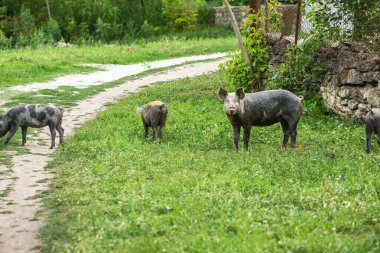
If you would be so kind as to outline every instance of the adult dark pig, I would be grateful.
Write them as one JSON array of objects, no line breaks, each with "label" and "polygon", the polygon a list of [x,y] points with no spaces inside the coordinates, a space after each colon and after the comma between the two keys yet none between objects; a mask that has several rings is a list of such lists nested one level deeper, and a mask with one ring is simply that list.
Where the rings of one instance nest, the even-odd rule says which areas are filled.
[{"label": "adult dark pig", "polygon": [[6,111],[4,115],[0,121],[0,138],[4,136],[8,131],[9,133],[4,143],[6,145],[16,132],[20,126],[22,130],[22,144],[23,146],[26,142],[27,127],[38,128],[49,126],[51,135],[51,143],[50,150],[55,146],[55,138],[56,134],[55,130],[57,130],[59,134],[60,138],[60,144],[63,145],[63,138],[64,130],[61,125],[63,113],[63,109],[52,105],[36,104],[30,104],[28,105],[15,107],[10,109]]},{"label": "adult dark pig", "polygon": [[286,146],[290,135],[291,137],[291,146],[296,147],[297,126],[302,112],[301,102],[302,98],[286,90],[272,90],[245,94],[241,88],[237,89],[235,93],[229,93],[224,89],[220,87],[218,94],[219,98],[224,101],[224,110],[230,123],[232,124],[234,139],[234,146],[237,150],[241,126],[244,130],[244,146],[247,150],[249,141],[251,126],[268,126],[280,122],[284,133],[283,145]]},{"label": "adult dark pig", "polygon": [[155,143],[156,141],[156,132],[157,126],[159,126],[158,135],[159,140],[161,141],[162,139],[163,134],[163,130],[166,124],[167,114],[168,114],[168,110],[166,105],[160,101],[154,101],[144,105],[142,108],[137,108],[137,114],[138,112],[141,116],[143,122],[145,133],[145,138],[148,138],[148,127],[152,127],[153,131],[153,139]]},{"label": "adult dark pig", "polygon": [[377,135],[377,140],[379,147],[380,145],[380,108],[372,108],[367,114],[365,118],[366,134],[366,141],[367,145],[366,152],[369,153],[371,152],[371,140],[372,134],[374,131]]}]

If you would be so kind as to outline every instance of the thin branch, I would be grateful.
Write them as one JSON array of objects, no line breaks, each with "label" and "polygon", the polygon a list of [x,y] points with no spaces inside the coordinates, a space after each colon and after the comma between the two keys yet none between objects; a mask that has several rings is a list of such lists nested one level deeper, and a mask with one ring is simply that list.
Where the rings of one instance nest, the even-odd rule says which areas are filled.
[{"label": "thin branch", "polygon": [[226,7],[227,12],[229,15],[234,31],[238,41],[244,58],[247,66],[249,69],[249,73],[252,78],[254,77],[254,74],[251,61],[245,48],[237,22],[230,6],[227,0],[223,0],[224,3]]}]

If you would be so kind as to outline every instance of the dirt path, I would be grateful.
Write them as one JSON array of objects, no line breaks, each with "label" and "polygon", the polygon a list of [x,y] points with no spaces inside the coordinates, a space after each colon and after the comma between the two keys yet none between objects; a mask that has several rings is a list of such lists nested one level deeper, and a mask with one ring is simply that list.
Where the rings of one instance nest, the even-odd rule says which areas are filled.
[{"label": "dirt path", "polygon": [[114,81],[125,77],[134,75],[145,71],[151,69],[163,68],[182,64],[188,62],[204,60],[214,59],[226,56],[226,53],[215,53],[215,54],[184,57],[177,58],[136,64],[126,65],[118,65],[108,64],[104,65],[96,64],[84,64],[82,65],[97,67],[105,70],[89,73],[68,75],[57,78],[49,82],[39,83],[34,83],[27,85],[14,86],[10,88],[11,91],[26,92],[34,91],[42,89],[55,89],[61,86],[74,86],[78,88],[85,88],[90,86],[99,85],[108,82]]},{"label": "dirt path", "polygon": [[[12,160],[11,174],[4,178],[0,178],[0,193],[8,192],[5,197],[0,197],[0,253],[25,252],[34,252],[39,250],[41,242],[37,237],[39,230],[44,223],[41,199],[38,197],[41,192],[48,189],[48,185],[54,176],[51,172],[44,169],[48,162],[52,159],[50,155],[54,151],[48,150],[50,138],[47,127],[44,130],[35,137],[28,136],[26,146],[30,152],[29,154],[14,156]],[[119,86],[108,89],[88,99],[81,101],[75,107],[65,110],[63,122],[66,137],[72,134],[74,130],[88,120],[95,117],[97,113],[105,108],[105,106],[127,96],[131,93],[137,92],[142,87],[159,82],[200,75],[217,70],[219,64],[225,61],[223,58],[212,62],[196,63],[176,68],[141,78],[137,80],[129,81]],[[0,172],[5,168],[0,166]],[[49,88],[45,83],[44,88]]]}]

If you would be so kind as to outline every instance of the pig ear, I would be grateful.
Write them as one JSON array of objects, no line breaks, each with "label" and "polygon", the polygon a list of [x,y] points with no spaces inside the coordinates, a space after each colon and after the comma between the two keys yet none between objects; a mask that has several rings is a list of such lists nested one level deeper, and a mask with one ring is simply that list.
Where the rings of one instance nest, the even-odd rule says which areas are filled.
[{"label": "pig ear", "polygon": [[236,90],[236,94],[239,98],[240,99],[244,99],[245,95],[245,93],[244,93],[242,88],[240,88]]},{"label": "pig ear", "polygon": [[220,100],[224,100],[227,95],[228,95],[228,91],[227,90],[222,88],[223,87],[220,87],[218,93],[219,98]]}]

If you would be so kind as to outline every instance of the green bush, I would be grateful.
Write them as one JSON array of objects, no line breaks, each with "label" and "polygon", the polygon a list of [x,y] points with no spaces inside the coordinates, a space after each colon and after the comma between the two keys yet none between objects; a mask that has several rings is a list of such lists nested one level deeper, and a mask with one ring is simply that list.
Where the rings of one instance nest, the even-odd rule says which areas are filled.
[{"label": "green bush", "polygon": [[99,17],[97,20],[95,27],[95,38],[99,40],[104,42],[109,40],[108,39],[110,38],[111,26],[109,23],[105,22]]},{"label": "green bush", "polygon": [[60,30],[60,28],[56,20],[53,19],[43,24],[42,29],[46,37],[48,37],[52,39],[52,42],[55,42],[60,40],[62,36]]},{"label": "green bush", "polygon": [[214,25],[215,13],[213,6],[209,4],[207,4],[203,1],[199,1],[199,2],[197,5],[197,11],[198,15],[197,19],[197,23],[201,25]]},{"label": "green bush", "polygon": [[242,30],[243,43],[251,60],[253,71],[253,77],[249,73],[249,69],[240,50],[230,53],[231,59],[225,62],[221,67],[227,79],[230,83],[229,89],[234,89],[242,87],[246,90],[250,90],[253,83],[262,76],[267,74],[269,66],[269,52],[265,37],[265,29],[261,27],[257,29],[250,25],[255,22],[264,22],[264,17],[260,14],[258,15],[252,14],[248,15]]},{"label": "green bush", "polygon": [[[221,67],[227,79],[230,83],[229,89],[234,89],[242,87],[246,90],[260,89],[259,84],[264,77],[267,76],[269,69],[269,62],[270,58],[268,45],[265,36],[266,32],[263,25],[265,20],[264,12],[262,8],[257,14],[251,14],[247,16],[241,32],[243,38],[243,42],[251,61],[253,72],[253,77],[249,73],[249,68],[246,63],[240,50],[230,53],[231,60],[226,61]],[[280,4],[276,1],[272,1],[269,5],[270,15],[269,17],[270,21],[270,31],[276,31],[280,29],[280,22],[281,14],[276,11],[276,7]],[[262,24],[256,29],[252,24]]]},{"label": "green bush", "polygon": [[184,29],[194,30],[196,26],[197,22],[197,17],[198,15],[195,7],[193,1],[189,0],[163,0],[163,5],[162,14],[166,21],[166,25],[169,30],[175,31],[186,30]]},{"label": "green bush", "polygon": [[0,28],[0,49],[7,49],[11,48],[11,39],[8,39],[4,34],[2,30]]},{"label": "green bush", "polygon": [[321,79],[326,70],[326,67],[323,60],[326,56],[322,49],[325,40],[323,37],[315,36],[310,36],[297,48],[292,48],[287,52],[285,62],[276,69],[274,68],[270,71],[270,75],[266,84],[266,88],[271,89],[280,89],[278,88],[289,90],[310,98],[314,94],[318,92]]}]

